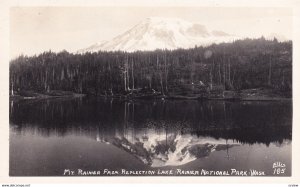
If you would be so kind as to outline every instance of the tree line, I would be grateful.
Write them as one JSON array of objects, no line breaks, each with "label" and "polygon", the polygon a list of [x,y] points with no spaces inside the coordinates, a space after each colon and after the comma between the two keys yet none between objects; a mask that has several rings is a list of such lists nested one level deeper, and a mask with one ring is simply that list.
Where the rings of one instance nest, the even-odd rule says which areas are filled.
[{"label": "tree line", "polygon": [[26,56],[22,55],[10,61],[10,92],[14,91],[31,90],[38,92],[48,92],[51,90],[60,90],[97,95],[110,95],[131,93],[138,90],[143,90],[160,93],[163,95],[174,94],[184,94],[189,91],[201,90],[203,88],[210,91],[215,90],[238,90],[254,88],[269,88],[275,90],[286,92],[291,92],[292,86],[292,41],[282,42],[278,42],[276,38],[272,40],[267,40],[263,37],[258,39],[249,39],[239,40],[229,43],[214,44],[206,47],[199,46],[189,49],[165,50],[126,52],[121,51],[111,52],[101,51],[93,53],[89,52],[82,54],[75,54],[64,51],[56,53],[50,51],[32,56]]}]

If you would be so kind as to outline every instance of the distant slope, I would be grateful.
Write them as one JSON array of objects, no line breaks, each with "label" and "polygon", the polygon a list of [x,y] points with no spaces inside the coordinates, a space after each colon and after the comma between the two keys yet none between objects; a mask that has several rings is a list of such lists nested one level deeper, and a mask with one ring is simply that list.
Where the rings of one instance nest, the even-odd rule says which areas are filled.
[{"label": "distant slope", "polygon": [[80,53],[88,52],[105,51],[126,51],[130,52],[139,50],[144,51],[159,49],[166,49],[189,48],[194,47],[195,45],[199,46],[208,45],[214,43],[227,42],[231,42],[239,37],[228,34],[222,31],[218,31],[216,30],[210,31],[203,25],[196,23],[192,23],[181,19],[173,18],[166,18],[152,17],[144,20],[139,23],[129,30],[117,36],[110,41],[106,41],[94,44],[84,49],[77,51]]}]

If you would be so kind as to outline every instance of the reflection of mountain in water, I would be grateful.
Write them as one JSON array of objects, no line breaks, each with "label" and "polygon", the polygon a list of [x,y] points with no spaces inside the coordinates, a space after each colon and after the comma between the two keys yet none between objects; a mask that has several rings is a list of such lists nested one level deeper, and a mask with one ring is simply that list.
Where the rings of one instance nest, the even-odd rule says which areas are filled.
[{"label": "reflection of mountain in water", "polygon": [[280,146],[286,140],[291,140],[292,125],[291,108],[291,102],[249,102],[201,101],[163,101],[159,100],[143,101],[102,100],[83,98],[84,99],[28,101],[10,102],[10,122],[12,131],[16,133],[25,133],[36,134],[47,137],[72,135],[87,136],[99,141],[111,144],[128,152],[141,160],[145,163],[154,167],[172,165],[181,165],[196,159],[210,155],[214,151],[227,150],[240,144],[249,144],[262,143],[268,145],[273,142]]},{"label": "reflection of mountain in water", "polygon": [[146,164],[153,167],[172,166],[176,166],[185,164],[194,160],[198,158],[206,157],[210,155],[213,151],[227,150],[234,146],[238,146],[240,143],[232,142],[229,144],[227,140],[222,139],[218,140],[211,138],[207,138],[194,136],[189,134],[182,135],[178,134],[159,134],[152,130],[145,130],[145,134],[139,133],[132,136],[128,136],[128,134],[133,134],[132,130],[127,131],[127,137],[123,135],[119,135],[112,137],[102,137],[97,133],[97,141],[98,141],[114,145],[130,153],[142,161]]}]

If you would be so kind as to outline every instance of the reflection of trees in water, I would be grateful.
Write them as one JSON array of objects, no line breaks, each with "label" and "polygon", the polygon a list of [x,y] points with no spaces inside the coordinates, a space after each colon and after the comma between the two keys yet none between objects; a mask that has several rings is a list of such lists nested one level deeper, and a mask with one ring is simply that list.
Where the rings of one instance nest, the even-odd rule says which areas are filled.
[{"label": "reflection of trees in water", "polygon": [[[135,138],[135,134],[141,131],[145,139],[149,130],[159,134],[165,133],[166,143],[168,140],[168,134],[176,133],[185,134],[194,134],[200,136],[228,139],[232,139],[244,143],[264,143],[268,145],[271,142],[277,142],[281,143],[284,139],[291,139],[292,122],[291,111],[292,113],[291,103],[287,102],[249,102],[201,101],[190,101],[186,100],[178,101],[160,100],[142,101],[123,101],[115,99],[85,99],[77,99],[63,100],[59,99],[51,100],[26,100],[10,103],[10,122],[19,130],[32,128],[44,135],[48,135],[55,134],[63,136],[67,134],[83,134],[95,137],[97,131],[104,135],[110,136],[121,135],[127,138]],[[131,129],[130,134],[128,129]]]}]

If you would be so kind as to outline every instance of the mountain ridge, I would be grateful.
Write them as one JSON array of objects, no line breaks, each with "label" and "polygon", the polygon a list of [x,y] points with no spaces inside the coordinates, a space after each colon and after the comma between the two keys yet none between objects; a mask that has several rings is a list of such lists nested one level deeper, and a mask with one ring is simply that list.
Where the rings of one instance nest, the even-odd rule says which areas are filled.
[{"label": "mountain ridge", "polygon": [[198,23],[194,23],[186,21],[182,19],[176,18],[149,17],[143,20],[134,26],[130,29],[115,37],[111,40],[98,43],[92,45],[86,48],[76,51],[79,53],[91,52],[104,51],[125,51],[129,52],[140,51],[150,51],[158,49],[169,49],[171,50],[181,48],[187,49],[196,46],[204,46],[209,45],[215,43],[227,42],[231,42],[240,38],[222,31],[218,30],[209,31],[205,26]]}]

